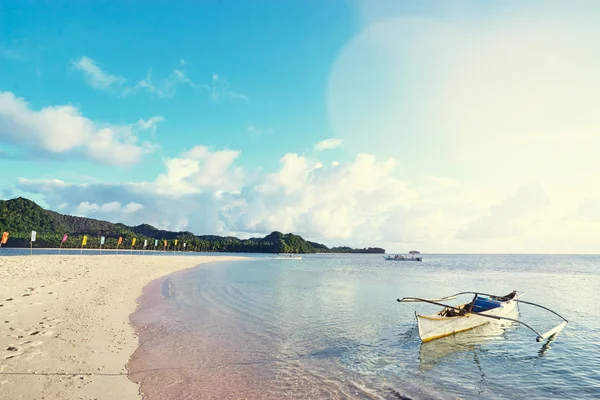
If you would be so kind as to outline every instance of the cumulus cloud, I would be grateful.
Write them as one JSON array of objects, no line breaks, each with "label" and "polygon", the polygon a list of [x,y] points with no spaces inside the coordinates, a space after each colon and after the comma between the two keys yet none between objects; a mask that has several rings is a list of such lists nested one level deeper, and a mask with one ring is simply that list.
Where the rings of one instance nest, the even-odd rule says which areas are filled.
[{"label": "cumulus cloud", "polygon": [[23,99],[16,97],[12,92],[0,92],[0,137],[15,146],[48,155],[76,155],[88,158],[99,163],[118,166],[126,166],[139,162],[143,154],[153,150],[153,145],[149,142],[141,142],[132,126],[119,126],[97,123],[83,116],[77,108],[71,105],[48,106],[36,111]]},{"label": "cumulus cloud", "polygon": [[86,81],[89,85],[96,89],[106,91],[118,88],[125,84],[126,79],[120,76],[110,74],[105,71],[92,59],[83,55],[82,57],[72,62],[72,66],[83,73]]},{"label": "cumulus cloud", "polygon": [[[203,146],[196,146],[177,157],[165,160],[165,170],[152,181],[113,184],[97,182],[82,184],[74,184],[58,180],[39,180],[19,179],[18,190],[41,195],[51,207],[62,207],[61,211],[135,223],[149,222],[163,228],[174,229],[187,229],[200,233],[221,233],[263,234],[275,230],[298,232],[310,238],[338,240],[351,238],[371,245],[379,233],[386,214],[400,207],[405,208],[410,190],[401,182],[391,176],[397,163],[392,159],[381,161],[369,154],[359,154],[354,161],[326,166],[317,161],[292,153],[283,156],[277,171],[269,174],[253,176],[235,163],[240,152],[231,150],[212,150]],[[140,205],[134,211],[132,205]]]},{"label": "cumulus cloud", "polygon": [[319,142],[315,144],[314,149],[314,151],[318,152],[320,151],[338,148],[342,146],[343,142],[341,139],[330,138]]},{"label": "cumulus cloud", "polygon": [[[104,214],[109,215],[114,219],[115,214],[128,213],[134,213],[143,209],[145,207],[139,203],[131,202],[123,206],[122,206],[120,202],[116,201],[100,204],[92,203],[85,201],[77,205],[73,210],[74,215],[88,216],[92,214]],[[61,208],[65,207],[64,202]]]},{"label": "cumulus cloud", "polygon": [[[73,213],[136,225],[145,222],[164,229],[187,230],[201,234],[211,234],[251,236],[265,234],[275,230],[298,233],[307,238],[331,245],[382,246],[391,251],[405,251],[412,247],[431,252],[535,252],[592,252],[596,247],[592,233],[600,228],[600,222],[591,219],[593,210],[597,210],[597,202],[592,201],[567,207],[556,207],[546,187],[535,183],[521,186],[516,190],[509,189],[495,190],[454,180],[443,176],[424,179],[418,186],[396,178],[399,167],[395,159],[380,159],[371,154],[359,153],[354,159],[327,164],[295,153],[284,154],[275,172],[253,174],[238,164],[239,152],[234,150],[216,150],[197,145],[174,158],[166,159],[163,171],[153,181],[110,183],[94,181],[81,185],[58,180],[40,180],[20,179],[16,190],[45,200],[50,207],[65,213]],[[585,235],[575,241],[571,238],[578,232]],[[572,217],[579,209],[583,216]]]},{"label": "cumulus cloud", "polygon": [[242,187],[245,174],[241,168],[234,165],[234,162],[239,155],[239,151],[228,150],[212,151],[204,146],[197,146],[183,153],[180,157],[167,159],[165,162],[166,172],[160,174],[152,184],[152,191],[161,195],[173,197],[203,193],[208,191],[219,194],[225,192],[238,192]]}]

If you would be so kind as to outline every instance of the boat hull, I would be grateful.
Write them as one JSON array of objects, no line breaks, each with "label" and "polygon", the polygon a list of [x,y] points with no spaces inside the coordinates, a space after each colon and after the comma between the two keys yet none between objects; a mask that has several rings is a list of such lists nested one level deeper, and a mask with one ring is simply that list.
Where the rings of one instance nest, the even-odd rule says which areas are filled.
[{"label": "boat hull", "polygon": [[[461,316],[447,317],[443,317],[437,314],[431,315],[416,315],[418,327],[419,337],[423,342],[427,342],[459,333],[468,331],[481,326],[489,324],[506,324],[507,320],[498,320],[471,313]],[[518,314],[516,301],[511,300],[507,302],[503,302],[501,306],[481,313],[487,315],[506,317],[512,318]]]}]

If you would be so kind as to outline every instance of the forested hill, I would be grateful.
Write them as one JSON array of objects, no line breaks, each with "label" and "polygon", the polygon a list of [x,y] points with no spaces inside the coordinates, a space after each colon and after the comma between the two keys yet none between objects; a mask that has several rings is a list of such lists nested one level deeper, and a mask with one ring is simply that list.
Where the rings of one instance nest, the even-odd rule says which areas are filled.
[{"label": "forested hill", "polygon": [[31,231],[37,231],[37,239],[32,246],[50,248],[59,247],[64,234],[68,235],[67,241],[63,244],[63,248],[80,248],[84,234],[88,236],[86,248],[99,248],[101,235],[106,237],[104,248],[116,248],[119,236],[123,238],[121,248],[131,248],[132,239],[136,238],[135,248],[141,249],[146,239],[149,249],[153,249],[155,240],[158,240],[158,248],[163,249],[165,239],[170,249],[176,248],[182,250],[184,242],[188,251],[286,253],[385,253],[382,248],[353,249],[349,247],[341,247],[329,248],[325,245],[305,240],[301,237],[290,233],[273,232],[263,238],[240,239],[233,237],[224,237],[212,235],[196,235],[188,231],[178,232],[160,230],[148,224],[133,226],[88,218],[65,215],[44,209],[31,200],[22,197],[5,201],[0,199],[0,232],[9,231],[9,240],[3,247],[29,247]]}]

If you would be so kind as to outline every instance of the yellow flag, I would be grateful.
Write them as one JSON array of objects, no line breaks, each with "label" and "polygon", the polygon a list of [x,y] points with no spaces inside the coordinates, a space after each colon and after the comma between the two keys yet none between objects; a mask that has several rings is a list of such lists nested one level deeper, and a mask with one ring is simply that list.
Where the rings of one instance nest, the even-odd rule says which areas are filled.
[{"label": "yellow flag", "polygon": [[87,238],[87,236],[83,236],[82,245],[83,246],[85,246],[87,243],[88,236]]},{"label": "yellow flag", "polygon": [[177,246],[178,240],[176,239],[175,238],[174,245]]},{"label": "yellow flag", "polygon": [[132,241],[132,247],[135,246],[136,240],[136,238],[133,238]]},{"label": "yellow flag", "polygon": [[167,240],[164,240],[164,247],[168,246],[167,245]]}]

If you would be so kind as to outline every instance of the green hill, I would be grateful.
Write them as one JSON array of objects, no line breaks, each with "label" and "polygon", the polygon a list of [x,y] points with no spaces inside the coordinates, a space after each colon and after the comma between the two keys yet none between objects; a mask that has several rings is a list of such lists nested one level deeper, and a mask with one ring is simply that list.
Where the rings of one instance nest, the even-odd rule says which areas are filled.
[{"label": "green hill", "polygon": [[88,236],[87,248],[100,248],[100,236],[106,236],[105,248],[116,248],[119,236],[124,238],[121,248],[130,248],[134,236],[137,241],[135,248],[141,249],[146,239],[149,249],[154,248],[154,242],[158,239],[158,248],[162,250],[164,239],[168,241],[169,248],[173,249],[175,239],[180,250],[185,242],[187,251],[270,253],[314,253],[318,252],[349,253],[385,253],[384,249],[375,248],[361,249],[352,249],[348,247],[339,247],[330,249],[325,245],[305,240],[301,237],[290,233],[286,234],[276,231],[262,238],[239,239],[234,237],[226,237],[211,235],[198,235],[185,231],[179,232],[160,230],[148,224],[132,226],[89,218],[66,215],[44,209],[31,200],[20,197],[12,200],[0,200],[0,232],[8,230],[10,237],[5,247],[29,247],[31,230],[37,231],[37,239],[33,247],[59,248],[64,233],[69,236],[62,248],[79,248],[84,235]]}]

